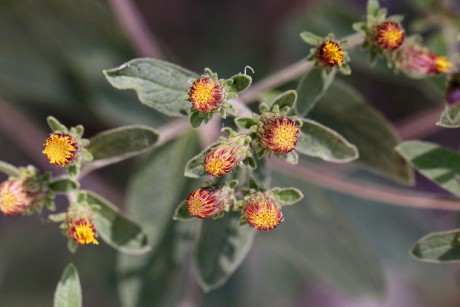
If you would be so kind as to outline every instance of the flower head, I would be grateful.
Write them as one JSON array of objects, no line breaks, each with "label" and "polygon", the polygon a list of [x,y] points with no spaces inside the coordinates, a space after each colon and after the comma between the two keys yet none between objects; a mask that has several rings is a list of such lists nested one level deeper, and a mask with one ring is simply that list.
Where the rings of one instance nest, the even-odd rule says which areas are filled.
[{"label": "flower head", "polygon": [[402,44],[404,42],[405,36],[403,28],[397,23],[393,21],[387,20],[377,25],[375,31],[375,43],[382,48],[389,50],[395,50],[399,48]]},{"label": "flower head", "polygon": [[275,200],[266,194],[261,192],[258,192],[251,194],[244,200],[243,209],[243,213],[246,219],[250,226],[258,230],[263,231],[271,230],[277,227],[283,220],[283,215],[279,205],[277,204]]},{"label": "flower head", "polygon": [[294,150],[299,137],[300,128],[291,118],[277,115],[269,115],[267,116],[262,116],[259,123],[257,134],[260,141],[261,145],[267,149],[277,153],[284,154],[288,153]]},{"label": "flower head", "polygon": [[77,158],[79,151],[79,146],[75,138],[71,134],[63,133],[53,133],[48,137],[43,145],[43,152],[47,157],[50,163],[54,164],[58,166],[63,167],[69,165]]},{"label": "flower head", "polygon": [[198,189],[194,191],[189,194],[186,200],[186,204],[190,215],[198,218],[202,219],[214,216],[226,210],[227,204],[232,198],[230,194],[227,190],[207,186]]},{"label": "flower head", "polygon": [[224,94],[222,87],[218,81],[216,81],[209,77],[201,77],[193,82],[189,92],[189,100],[192,104],[194,108],[203,113],[207,113],[215,111],[220,107],[223,101]]},{"label": "flower head", "polygon": [[318,47],[317,52],[317,58],[320,63],[324,66],[329,67],[339,66],[343,63],[344,59],[344,51],[338,42],[331,40],[326,40]]},{"label": "flower head", "polygon": [[239,137],[233,137],[222,143],[210,151],[207,155],[204,162],[204,167],[207,173],[215,177],[218,177],[229,173],[242,161],[247,157],[247,152],[250,146],[245,144],[245,138]]},{"label": "flower head", "polygon": [[15,178],[4,182],[0,186],[0,209],[4,215],[16,215],[21,214],[25,210],[33,205],[36,200],[38,195],[29,192],[25,183],[23,180]]},{"label": "flower head", "polygon": [[94,225],[90,218],[86,217],[74,218],[72,217],[67,219],[68,229],[68,233],[69,237],[77,243],[81,245],[95,244],[95,245],[99,244],[96,238],[96,233]]}]

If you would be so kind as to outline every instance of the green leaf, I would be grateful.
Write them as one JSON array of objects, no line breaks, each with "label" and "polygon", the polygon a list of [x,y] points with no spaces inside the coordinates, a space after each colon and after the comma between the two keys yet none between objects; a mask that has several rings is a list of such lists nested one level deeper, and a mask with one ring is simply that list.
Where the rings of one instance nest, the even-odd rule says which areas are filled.
[{"label": "green leaf", "polygon": [[300,116],[305,116],[316,104],[326,92],[332,83],[334,79],[336,72],[336,68],[328,72],[320,67],[316,67],[303,77],[300,81],[297,89],[298,95],[297,103],[295,107],[296,114]]},{"label": "green leaf", "polygon": [[50,189],[58,193],[67,193],[76,190],[79,186],[78,182],[75,181],[69,178],[60,178],[53,180],[49,185]]},{"label": "green leaf", "polygon": [[19,169],[13,165],[2,161],[0,161],[0,172],[2,172],[7,175],[10,176],[18,177],[19,175]]},{"label": "green leaf", "polygon": [[460,127],[460,104],[452,106],[448,105],[447,104],[440,118],[436,124],[436,125],[441,126],[447,128],[456,128]]},{"label": "green leaf", "polygon": [[61,124],[56,118],[52,116],[48,116],[47,119],[48,126],[49,126],[52,132],[66,132],[68,131],[67,127]]},{"label": "green leaf", "polygon": [[451,231],[432,233],[419,239],[409,253],[417,259],[422,261],[439,263],[444,262],[460,261],[460,243],[459,241],[460,229],[450,230]]},{"label": "green leaf", "polygon": [[460,185],[459,181],[460,169],[460,155],[453,151],[433,143],[418,141],[406,141],[396,147],[396,151],[418,171],[427,178],[433,181],[443,188],[460,197]]},{"label": "green leaf", "polygon": [[302,192],[298,189],[294,188],[275,188],[270,190],[270,191],[275,197],[278,202],[281,206],[286,205],[290,205],[294,204],[298,202],[304,197]]},{"label": "green leaf", "polygon": [[151,128],[144,126],[125,126],[105,131],[96,135],[90,139],[90,144],[85,148],[93,155],[93,160],[84,166],[92,170],[109,165],[129,158],[140,154],[152,148],[155,144],[159,136],[158,132]]},{"label": "green leaf", "polygon": [[182,116],[189,113],[191,106],[190,102],[184,101],[190,87],[189,81],[198,78],[197,74],[181,67],[170,63],[158,60],[144,58],[142,59],[135,59],[124,64],[117,68],[106,70],[103,72],[111,85],[119,89],[131,89],[135,90],[141,102],[146,105],[170,116]]},{"label": "green leaf", "polygon": [[130,220],[121,213],[118,208],[107,200],[93,192],[89,191],[81,191],[80,193],[87,193],[87,200],[90,205],[96,205],[100,208],[94,211],[94,219],[95,227],[99,236],[109,245],[121,252],[133,254],[140,254],[148,252],[151,248],[148,244],[146,235],[140,226]]},{"label": "green leaf", "polygon": [[297,98],[297,94],[295,90],[289,90],[274,98],[271,108],[275,106],[278,106],[280,110],[281,109],[285,107],[292,108],[296,103]]},{"label": "green leaf", "polygon": [[246,129],[250,129],[250,127],[256,125],[257,123],[252,118],[246,117],[239,117],[235,119],[235,123],[239,128]]},{"label": "green leaf", "polygon": [[370,16],[376,17],[378,15],[380,7],[379,4],[378,0],[368,0],[367,5],[367,15]]},{"label": "green leaf", "polygon": [[184,221],[186,221],[192,219],[194,218],[190,215],[186,204],[184,200],[176,209],[174,213],[173,220]]},{"label": "green leaf", "polygon": [[70,263],[65,269],[58,284],[54,294],[54,307],[82,307],[82,294],[80,282],[77,270],[75,266]]},{"label": "green leaf", "polygon": [[197,270],[199,283],[205,292],[213,290],[224,284],[226,280],[230,277],[243,261],[250,249],[256,231],[246,226],[240,226],[239,222],[240,218],[239,214],[231,212],[225,215],[222,219],[216,220],[209,219],[204,221],[202,226],[200,238],[196,249],[195,262]]},{"label": "green leaf", "polygon": [[195,128],[199,127],[203,120],[203,117],[201,116],[199,111],[195,110],[191,112],[189,120],[190,125],[194,128]]},{"label": "green leaf", "polygon": [[149,306],[154,302],[155,306],[177,306],[176,300],[181,298],[180,290],[185,280],[183,273],[187,263],[194,238],[193,234],[198,224],[191,221],[186,223],[173,221],[172,217],[178,203],[182,202],[189,193],[196,188],[197,182],[183,176],[184,165],[199,149],[199,140],[195,132],[191,132],[176,140],[159,147],[145,158],[130,182],[127,196],[128,212],[140,223],[147,234],[152,248],[152,253],[141,255],[120,255],[118,263],[118,268],[120,279],[120,294],[123,306],[127,307],[142,306]]},{"label": "green leaf", "polygon": [[387,176],[399,182],[409,184],[413,183],[413,173],[410,165],[397,154],[394,148],[400,141],[393,125],[387,120],[377,111],[369,105],[359,93],[353,88],[337,79],[326,94],[310,114],[311,118],[336,131],[358,148],[359,156],[358,162],[371,170]]},{"label": "green leaf", "polygon": [[300,36],[303,41],[308,44],[315,46],[319,44],[323,41],[323,38],[310,32],[305,31],[300,33]]},{"label": "green leaf", "polygon": [[318,157],[326,161],[332,162],[343,163],[349,162],[358,158],[359,154],[355,145],[349,143],[346,139],[336,132],[316,122],[309,120],[303,120],[303,123],[296,148],[296,152],[314,157]]},{"label": "green leaf", "polygon": [[202,151],[197,155],[188,161],[185,167],[184,176],[197,179],[202,177],[208,175],[204,168],[204,162],[206,157],[211,150],[217,143],[216,143],[209,146]]},{"label": "green leaf", "polygon": [[239,92],[246,90],[252,83],[252,79],[249,75],[243,74],[238,74],[230,78],[234,81],[233,82],[231,86],[232,90]]}]

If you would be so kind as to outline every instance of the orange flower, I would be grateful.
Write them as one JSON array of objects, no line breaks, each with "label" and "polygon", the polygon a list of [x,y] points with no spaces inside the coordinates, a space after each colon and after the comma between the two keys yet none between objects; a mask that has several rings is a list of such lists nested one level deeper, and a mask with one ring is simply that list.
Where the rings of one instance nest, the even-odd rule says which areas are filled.
[{"label": "orange flower", "polygon": [[93,222],[87,217],[76,218],[68,217],[67,222],[68,228],[68,233],[69,237],[77,243],[81,245],[85,245],[92,244],[98,245],[99,243],[96,238],[96,231]]},{"label": "orange flower", "polygon": [[186,200],[186,204],[190,215],[202,219],[211,217],[225,210],[225,200],[229,198],[227,193],[223,193],[221,189],[217,189],[209,186],[201,188],[194,191],[189,194]]},{"label": "orange flower", "polygon": [[76,140],[72,135],[65,133],[53,133],[48,137],[43,145],[43,152],[47,157],[50,163],[54,164],[58,166],[63,167],[69,165],[77,158],[79,151],[79,147]]},{"label": "orange flower", "polygon": [[243,208],[243,213],[247,221],[251,227],[255,228],[260,231],[266,231],[274,229],[284,220],[283,215],[279,205],[277,204],[275,200],[264,193],[260,192],[252,193],[246,200],[245,198]]},{"label": "orange flower", "polygon": [[203,113],[207,113],[212,112],[218,109],[221,105],[223,101],[223,90],[219,82],[214,80],[209,77],[201,77],[193,82],[189,92],[189,100],[192,104],[194,108]]},{"label": "orange flower", "polygon": [[294,150],[298,140],[300,129],[298,125],[290,118],[277,115],[271,115],[267,116],[264,116],[260,119],[257,134],[260,141],[261,145],[267,149],[277,153],[284,154],[288,153]]},{"label": "orange flower", "polygon": [[344,59],[344,51],[338,42],[331,40],[327,40],[320,45],[317,50],[317,57],[319,62],[324,66],[330,67],[339,66],[343,63]]},{"label": "orange flower", "polygon": [[17,215],[22,213],[26,209],[33,205],[37,197],[32,194],[28,192],[27,188],[22,180],[18,179],[11,179],[4,182],[0,185],[0,209],[4,215]]},{"label": "orange flower", "polygon": [[239,137],[235,137],[227,140],[216,147],[209,152],[205,159],[204,166],[206,172],[215,177],[218,177],[229,173],[242,161],[247,157],[247,152],[250,146],[244,144],[244,138]]},{"label": "orange flower", "polygon": [[375,32],[375,40],[378,45],[383,48],[389,50],[394,50],[399,48],[402,44],[404,40],[405,36],[403,28],[397,23],[393,21],[386,21],[377,25]]}]

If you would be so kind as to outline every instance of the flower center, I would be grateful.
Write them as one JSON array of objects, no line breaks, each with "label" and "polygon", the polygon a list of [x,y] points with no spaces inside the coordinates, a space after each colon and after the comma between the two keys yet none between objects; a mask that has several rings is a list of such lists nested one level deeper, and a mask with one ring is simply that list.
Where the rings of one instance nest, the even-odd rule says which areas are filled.
[{"label": "flower center", "polygon": [[63,133],[56,133],[51,135],[50,135],[44,144],[44,148],[43,152],[47,157],[50,163],[63,167],[73,161],[76,155],[78,148],[77,144],[75,140],[71,135]]},{"label": "flower center", "polygon": [[435,64],[437,72],[441,73],[442,72],[447,72],[451,69],[452,65],[452,61],[451,63],[446,57],[442,56],[437,56],[435,60]]},{"label": "flower center", "polygon": [[281,151],[286,153],[291,151],[295,148],[298,138],[298,127],[294,125],[284,123],[274,129],[273,136],[273,144],[277,146]]},{"label": "flower center", "polygon": [[95,237],[95,230],[93,224],[86,220],[78,220],[80,221],[76,221],[72,227],[71,231],[73,239],[78,243],[82,245],[93,244],[99,244]]},{"label": "flower center", "polygon": [[380,45],[385,48],[390,50],[394,50],[400,47],[403,42],[404,38],[404,32],[398,24],[394,22],[388,21],[378,26],[377,33],[377,40]]},{"label": "flower center", "polygon": [[229,167],[231,171],[231,163],[225,159],[221,156],[212,156],[208,158],[205,164],[205,168],[208,173],[216,177],[223,175],[229,172]]},{"label": "flower center", "polygon": [[222,100],[222,92],[220,84],[212,79],[207,77],[203,77],[195,81],[192,86],[190,90],[190,100],[195,108],[201,112],[205,112],[204,113],[213,111],[218,108]]},{"label": "flower center", "polygon": [[326,65],[329,66],[341,65],[343,61],[344,53],[343,49],[340,46],[337,42],[332,41],[328,40],[321,45],[320,48],[318,57],[321,62]]},{"label": "flower center", "polygon": [[257,229],[263,231],[270,230],[276,228],[280,224],[283,219],[283,216],[281,212],[277,207],[277,206],[270,202],[264,201],[264,202],[256,204],[249,205],[246,209],[246,216],[248,223]]}]

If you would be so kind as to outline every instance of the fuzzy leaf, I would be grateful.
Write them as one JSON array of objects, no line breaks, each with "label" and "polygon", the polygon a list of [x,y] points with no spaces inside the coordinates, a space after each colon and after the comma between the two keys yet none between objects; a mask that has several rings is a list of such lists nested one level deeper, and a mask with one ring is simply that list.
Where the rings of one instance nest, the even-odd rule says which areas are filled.
[{"label": "fuzzy leaf", "polygon": [[189,81],[198,78],[197,74],[181,67],[170,63],[154,59],[141,58],[130,61],[116,68],[103,71],[110,84],[119,89],[131,89],[135,90],[141,102],[146,105],[170,116],[183,116],[190,112],[191,105],[185,99],[190,87]]},{"label": "fuzzy leaf", "polygon": [[450,230],[451,231],[432,233],[419,239],[410,252],[412,256],[419,260],[429,262],[447,262],[460,261],[460,243],[459,241],[460,229]]},{"label": "fuzzy leaf", "polygon": [[454,106],[446,105],[446,106],[440,118],[436,124],[436,125],[441,126],[447,128],[456,128],[460,127],[460,104]]},{"label": "fuzzy leaf", "polygon": [[427,178],[433,181],[443,188],[460,197],[460,185],[459,181],[460,171],[460,155],[453,151],[433,143],[420,141],[406,141],[396,147],[396,151],[418,171]]},{"label": "fuzzy leaf", "polygon": [[200,112],[196,110],[195,110],[191,112],[189,120],[190,125],[194,128],[195,128],[199,127],[202,122],[204,118],[201,115],[200,117]]},{"label": "fuzzy leaf", "polygon": [[79,184],[75,181],[71,179],[67,178],[59,178],[57,179],[52,181],[49,185],[50,189],[51,189],[55,192],[62,193],[68,193],[68,192],[76,190],[78,188]]},{"label": "fuzzy leaf", "polygon": [[368,0],[367,5],[367,14],[371,16],[375,17],[378,15],[380,7],[379,4],[378,0]]},{"label": "fuzzy leaf", "polygon": [[302,192],[298,189],[294,188],[275,188],[270,190],[271,193],[273,193],[276,199],[280,205],[289,205],[294,204],[298,202],[304,197]]},{"label": "fuzzy leaf", "polygon": [[296,105],[297,95],[296,91],[292,90],[288,90],[274,98],[271,108],[272,108],[276,105],[277,106],[281,109],[285,107],[291,108]]},{"label": "fuzzy leaf", "polygon": [[296,152],[314,157],[318,157],[326,161],[341,163],[345,163],[357,159],[359,155],[356,146],[349,143],[346,139],[336,132],[316,122],[309,120],[304,120],[303,123],[296,148]]},{"label": "fuzzy leaf", "polygon": [[310,45],[315,46],[319,44],[323,41],[323,38],[310,32],[305,31],[299,34],[302,40],[306,43]]},{"label": "fuzzy leaf", "polygon": [[194,218],[190,215],[186,204],[184,200],[176,209],[174,213],[173,219],[175,220],[182,221],[186,221]]},{"label": "fuzzy leaf", "polygon": [[216,144],[212,144],[206,148],[201,152],[197,155],[188,161],[185,167],[184,176],[191,178],[195,178],[197,179],[202,177],[208,175],[204,168],[204,162],[206,157],[211,150],[213,146],[217,145]]},{"label": "fuzzy leaf", "polygon": [[239,117],[235,119],[235,124],[239,127],[243,129],[250,129],[250,127],[256,125],[256,123],[252,118],[246,117]]},{"label": "fuzzy leaf", "polygon": [[58,284],[54,294],[54,307],[82,307],[82,294],[80,282],[78,273],[76,267],[70,263],[65,269]]},{"label": "fuzzy leaf", "polygon": [[213,290],[224,284],[227,279],[233,274],[245,258],[251,246],[256,231],[246,226],[240,226],[239,222],[240,218],[239,214],[233,213],[227,213],[222,219],[216,220],[205,220],[202,226],[200,238],[196,249],[195,262],[198,274],[198,281],[205,292]]},{"label": "fuzzy leaf", "polygon": [[56,132],[65,132],[68,130],[66,126],[62,125],[56,118],[52,116],[48,116],[47,119],[48,126],[50,127],[51,131]]},{"label": "fuzzy leaf", "polygon": [[81,191],[80,193],[87,193],[87,201],[92,205],[96,205],[100,208],[94,212],[94,222],[98,235],[109,245],[121,252],[133,254],[140,254],[148,252],[151,248],[148,244],[146,235],[140,226],[133,222],[123,215],[121,213],[118,208],[102,197],[101,196],[89,191]]},{"label": "fuzzy leaf", "polygon": [[326,92],[332,83],[334,79],[336,72],[336,68],[329,72],[319,67],[312,70],[301,79],[297,88],[298,96],[297,103],[295,107],[296,114],[300,116],[305,116],[316,104]]},{"label": "fuzzy leaf", "polygon": [[19,176],[19,169],[13,165],[2,161],[0,161],[0,172],[1,172],[9,176],[13,176],[15,177]]},{"label": "fuzzy leaf", "polygon": [[234,91],[239,92],[246,90],[252,83],[252,79],[249,75],[243,74],[238,74],[230,78],[234,81],[233,82],[231,86]]}]

